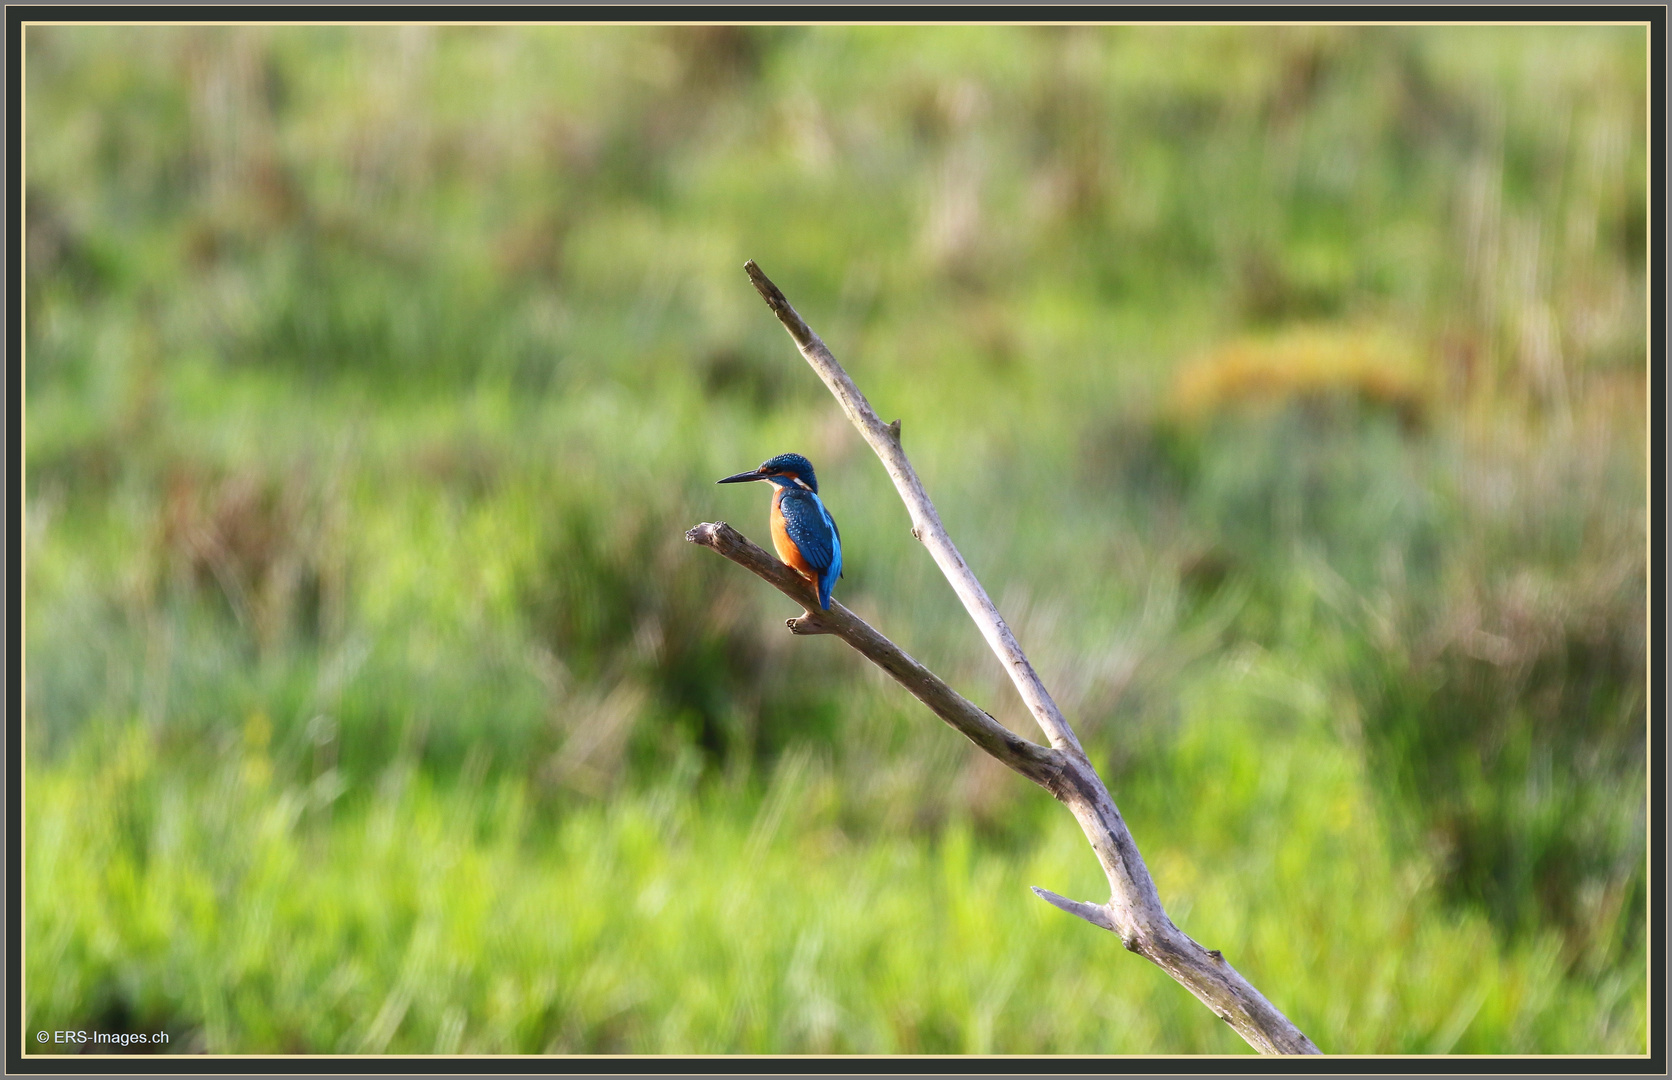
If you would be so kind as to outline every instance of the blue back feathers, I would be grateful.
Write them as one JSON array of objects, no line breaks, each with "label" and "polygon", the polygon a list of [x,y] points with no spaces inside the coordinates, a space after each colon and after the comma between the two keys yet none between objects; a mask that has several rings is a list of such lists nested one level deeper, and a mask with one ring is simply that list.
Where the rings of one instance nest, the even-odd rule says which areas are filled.
[{"label": "blue back feathers", "polygon": [[808,563],[818,574],[819,599],[822,608],[828,610],[834,584],[842,573],[842,558],[840,534],[831,516],[816,492],[788,486],[780,497],[779,508],[784,520],[785,531]]}]

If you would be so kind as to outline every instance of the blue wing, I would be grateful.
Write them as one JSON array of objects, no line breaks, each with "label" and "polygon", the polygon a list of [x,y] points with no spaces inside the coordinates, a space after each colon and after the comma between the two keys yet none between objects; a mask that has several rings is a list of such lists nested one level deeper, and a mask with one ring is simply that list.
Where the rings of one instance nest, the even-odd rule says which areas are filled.
[{"label": "blue wing", "polygon": [[829,609],[830,595],[836,581],[842,574],[842,559],[840,535],[833,520],[818,495],[809,491],[793,489],[785,491],[780,501],[780,511],[783,515],[786,532],[794,542],[809,566],[819,573],[819,588],[821,607]]}]

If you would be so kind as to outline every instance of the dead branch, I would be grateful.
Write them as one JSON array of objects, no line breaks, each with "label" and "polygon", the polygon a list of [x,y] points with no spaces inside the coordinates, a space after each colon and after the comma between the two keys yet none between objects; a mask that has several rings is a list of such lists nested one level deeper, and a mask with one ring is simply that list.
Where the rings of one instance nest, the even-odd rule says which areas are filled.
[{"label": "dead branch", "polygon": [[1047,750],[1013,733],[973,704],[833,598],[830,610],[821,610],[805,579],[723,522],[700,524],[686,533],[687,540],[710,548],[761,576],[803,607],[803,615],[786,621],[793,634],[831,634],[839,637],[884,670],[947,723],[1006,766],[1048,788],[1059,765]]},{"label": "dead branch", "polygon": [[824,344],[752,260],[744,265],[751,281],[882,462],[911,514],[912,534],[926,546],[1007,671],[1051,745],[1043,748],[1010,732],[837,602],[821,612],[803,579],[723,523],[697,525],[686,539],[707,546],[770,582],[803,607],[803,615],[787,621],[792,633],[835,633],[890,674],[936,714],[998,760],[1048,790],[1076,816],[1108,879],[1112,897],[1104,904],[1075,901],[1035,887],[1041,899],[1119,936],[1126,947],[1156,964],[1197,997],[1260,1053],[1317,1054],[1319,1049],[1215,951],[1206,949],[1173,925],[1121,815],[1071,729],[978,580],[957,551],[901,447],[899,420],[885,425]]}]

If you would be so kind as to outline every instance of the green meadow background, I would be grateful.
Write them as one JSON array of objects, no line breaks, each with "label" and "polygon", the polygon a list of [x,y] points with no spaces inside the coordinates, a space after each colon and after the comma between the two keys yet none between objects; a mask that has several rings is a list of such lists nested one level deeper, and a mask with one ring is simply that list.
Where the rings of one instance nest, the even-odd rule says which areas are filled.
[{"label": "green meadow background", "polygon": [[1225,956],[1328,1053],[1644,1053],[1646,1046],[1646,31],[1635,27],[720,28],[28,28],[27,33],[25,1000],[28,1028],[170,1033],[169,1050],[226,1053],[1249,1053],[1223,1022],[1117,940],[1036,900],[1029,885],[1102,900],[1107,885],[1069,814],[991,762],[836,640],[791,638],[782,596],[682,535],[722,518],[765,542],[766,491],[712,483],[788,449],[809,455],[846,541],[841,599],[1017,732],[1039,734],[926,552],[884,473],[748,283],[741,263],[757,258],[903,436],[943,519],[1088,746],[1181,928]]}]

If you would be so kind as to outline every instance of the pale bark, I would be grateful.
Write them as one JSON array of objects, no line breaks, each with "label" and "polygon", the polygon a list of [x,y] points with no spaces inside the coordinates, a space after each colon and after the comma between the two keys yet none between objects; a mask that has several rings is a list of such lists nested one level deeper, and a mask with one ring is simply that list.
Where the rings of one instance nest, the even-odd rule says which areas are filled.
[{"label": "pale bark", "polygon": [[986,592],[955,547],[901,447],[899,420],[885,425],[825,345],[793,309],[779,289],[750,260],[745,267],[752,282],[881,461],[910,512],[913,536],[924,543],[1010,676],[1051,746],[1040,746],[1011,733],[839,603],[822,612],[805,582],[786,566],[723,523],[698,525],[687,533],[687,540],[709,547],[767,580],[804,607],[803,615],[787,621],[793,633],[834,633],[881,667],[934,712],[997,760],[1048,790],[1075,815],[1108,879],[1112,897],[1104,904],[1074,901],[1035,886],[1041,899],[1119,936],[1126,947],[1156,964],[1197,997],[1260,1053],[1319,1054],[1319,1049],[1227,962],[1219,951],[1206,949],[1180,930],[1167,915],[1137,847],[1113,801],[1068,724]]}]

